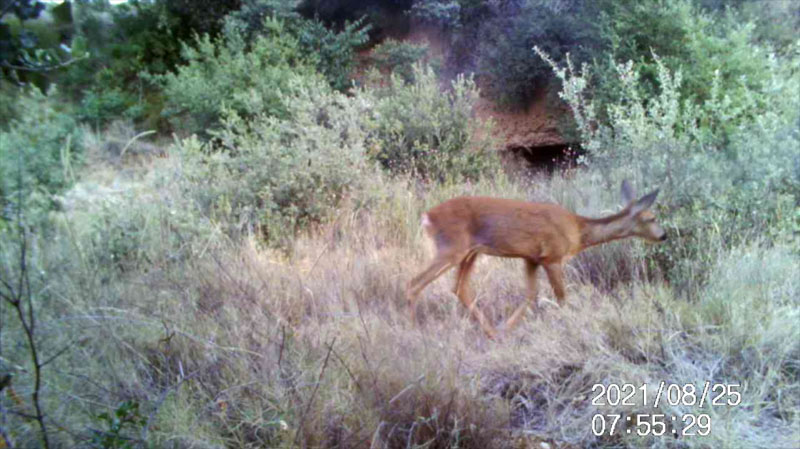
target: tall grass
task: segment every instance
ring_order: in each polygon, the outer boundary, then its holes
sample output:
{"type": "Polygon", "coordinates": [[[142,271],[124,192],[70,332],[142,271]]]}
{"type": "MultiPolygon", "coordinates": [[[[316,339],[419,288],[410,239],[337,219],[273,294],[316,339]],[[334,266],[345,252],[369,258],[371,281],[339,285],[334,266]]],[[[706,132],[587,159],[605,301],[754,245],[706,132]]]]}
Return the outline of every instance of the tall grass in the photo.
{"type": "MultiPolygon", "coordinates": [[[[99,416],[130,400],[139,404],[141,419],[124,427],[119,436],[161,447],[505,447],[547,442],[555,446],[692,447],[791,447],[798,444],[800,385],[797,374],[799,330],[797,324],[798,258],[786,248],[753,242],[721,254],[705,285],[698,284],[690,302],[666,285],[647,278],[640,242],[608,246],[576,261],[567,272],[569,297],[566,307],[556,308],[545,302],[499,342],[487,341],[452,294],[447,275],[424,291],[417,325],[407,320],[404,284],[427,262],[426,243],[418,224],[422,211],[439,201],[463,193],[561,202],[586,215],[600,215],[617,209],[618,191],[604,189],[593,174],[535,179],[528,185],[500,176],[490,181],[431,186],[404,178],[373,180],[369,195],[344,201],[336,216],[299,236],[290,253],[264,248],[254,236],[234,242],[182,200],[174,176],[180,173],[180,158],[172,157],[111,195],[106,193],[59,214],[55,238],[39,242],[31,263],[49,274],[42,278],[42,343],[47,351],[71,348],[53,362],[46,381],[47,411],[60,430],[54,435],[63,446],[87,446],[97,432],[108,432],[99,416]],[[710,437],[646,438],[633,435],[597,437],[591,433],[591,417],[598,412],[653,413],[645,407],[598,409],[590,404],[594,383],[643,383],[654,389],[660,381],[699,386],[705,381],[742,384],[742,404],[735,407],[661,407],[666,414],[709,413],[713,427],[710,437]],[[119,229],[137,233],[131,251],[108,248],[119,229]],[[624,269],[628,280],[617,280],[624,269]]],[[[523,268],[518,262],[487,257],[480,259],[473,281],[481,308],[496,322],[509,314],[524,298],[523,268]]],[[[3,363],[24,367],[22,353],[12,348],[20,331],[7,319],[3,331],[3,363]]],[[[23,442],[36,434],[23,420],[12,416],[15,440],[23,442]]],[[[22,397],[30,388],[22,371],[15,378],[13,390],[22,397]]],[[[4,246],[4,270],[13,270],[11,248],[4,246]]],[[[548,286],[541,295],[553,298],[548,286]]]]}

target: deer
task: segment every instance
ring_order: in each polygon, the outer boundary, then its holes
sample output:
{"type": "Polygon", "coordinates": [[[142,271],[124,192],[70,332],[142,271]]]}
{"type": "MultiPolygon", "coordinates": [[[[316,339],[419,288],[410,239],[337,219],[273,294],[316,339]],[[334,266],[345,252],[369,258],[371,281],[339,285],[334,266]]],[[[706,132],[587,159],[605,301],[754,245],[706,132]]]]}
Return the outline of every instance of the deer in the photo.
{"type": "Polygon", "coordinates": [[[538,293],[536,275],[540,267],[544,268],[559,306],[563,306],[566,299],[563,270],[566,261],[588,248],[615,240],[636,237],[652,242],[664,242],[668,237],[650,210],[658,194],[656,190],[638,199],[629,182],[625,179],[621,186],[621,193],[625,206],[619,213],[600,218],[591,218],[578,215],[555,203],[538,203],[516,200],[486,197],[459,197],[448,200],[428,210],[422,217],[422,228],[435,245],[436,253],[432,262],[407,284],[406,293],[411,321],[416,323],[416,303],[420,293],[425,287],[453,267],[458,266],[453,292],[490,339],[497,337],[497,331],[478,308],[469,287],[469,277],[479,254],[499,257],[524,259],[527,284],[526,300],[514,310],[503,327],[504,331],[512,329],[523,315],[528,306],[535,310],[538,293]]]}

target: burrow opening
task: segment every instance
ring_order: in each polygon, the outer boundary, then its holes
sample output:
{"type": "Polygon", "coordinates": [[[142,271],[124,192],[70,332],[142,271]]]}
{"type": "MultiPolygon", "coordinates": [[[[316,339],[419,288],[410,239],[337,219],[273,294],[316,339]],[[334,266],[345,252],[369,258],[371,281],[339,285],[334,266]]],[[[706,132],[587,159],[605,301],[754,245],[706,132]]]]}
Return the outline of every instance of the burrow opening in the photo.
{"type": "Polygon", "coordinates": [[[532,171],[544,171],[550,173],[576,168],[580,157],[586,154],[586,150],[577,143],[565,143],[560,144],[537,146],[511,146],[506,149],[515,159],[523,163],[524,167],[532,171]]]}

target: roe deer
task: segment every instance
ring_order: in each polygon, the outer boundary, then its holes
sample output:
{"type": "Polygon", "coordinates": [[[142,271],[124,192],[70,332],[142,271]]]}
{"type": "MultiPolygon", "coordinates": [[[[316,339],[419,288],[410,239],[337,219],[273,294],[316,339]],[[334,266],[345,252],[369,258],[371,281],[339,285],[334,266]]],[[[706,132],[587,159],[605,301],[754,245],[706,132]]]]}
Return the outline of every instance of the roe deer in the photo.
{"type": "Polygon", "coordinates": [[[514,311],[506,323],[506,328],[512,328],[522,315],[528,303],[535,307],[537,297],[536,274],[539,266],[543,266],[560,306],[564,303],[565,295],[562,267],[567,260],[589,247],[614,240],[635,236],[652,241],[666,241],[666,232],[656,223],[654,214],[649,210],[658,195],[658,189],[637,200],[629,182],[623,181],[621,191],[626,206],[620,213],[601,218],[589,218],[577,215],[556,204],[530,202],[483,197],[458,197],[439,204],[423,215],[421,225],[436,245],[436,256],[429,266],[409,282],[406,293],[409,304],[411,319],[415,322],[415,306],[418,295],[426,286],[452,267],[458,265],[456,283],[453,291],[490,338],[494,338],[496,331],[476,305],[469,291],[468,279],[477,257],[481,253],[493,256],[524,259],[528,285],[527,300],[514,311]]]}

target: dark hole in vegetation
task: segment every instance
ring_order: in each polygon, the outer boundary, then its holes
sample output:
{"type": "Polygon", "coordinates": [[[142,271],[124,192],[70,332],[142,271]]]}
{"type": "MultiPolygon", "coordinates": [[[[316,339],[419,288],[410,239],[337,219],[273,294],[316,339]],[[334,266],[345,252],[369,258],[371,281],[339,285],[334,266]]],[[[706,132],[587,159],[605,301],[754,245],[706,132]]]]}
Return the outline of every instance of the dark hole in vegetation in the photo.
{"type": "Polygon", "coordinates": [[[578,162],[578,158],[587,152],[577,143],[564,143],[564,144],[537,146],[524,146],[510,147],[506,150],[516,159],[520,162],[524,162],[525,167],[533,171],[544,171],[551,173],[576,167],[578,162]]]}

